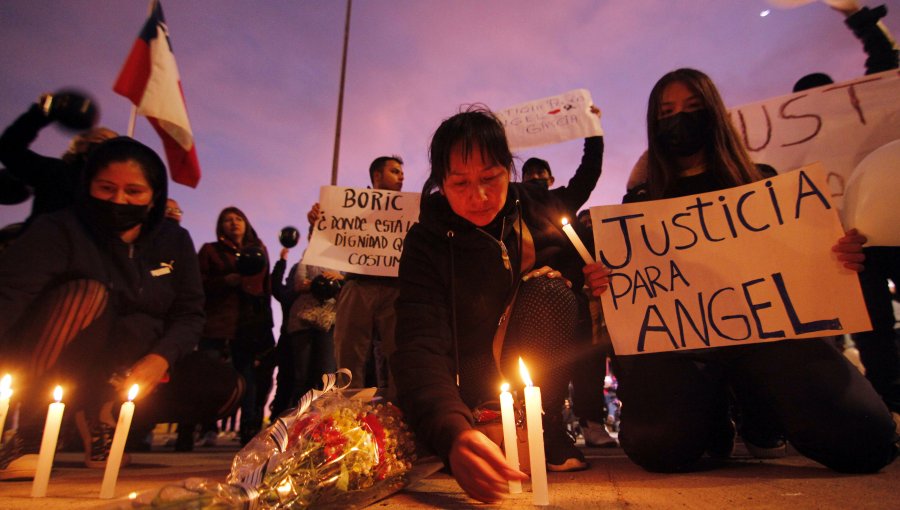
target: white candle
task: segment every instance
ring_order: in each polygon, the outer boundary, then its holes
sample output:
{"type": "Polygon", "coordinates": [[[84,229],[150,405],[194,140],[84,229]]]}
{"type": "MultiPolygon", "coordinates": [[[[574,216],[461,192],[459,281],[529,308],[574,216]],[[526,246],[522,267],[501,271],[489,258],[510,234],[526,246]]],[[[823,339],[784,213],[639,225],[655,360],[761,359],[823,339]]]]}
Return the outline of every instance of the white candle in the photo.
{"type": "Polygon", "coordinates": [[[3,439],[5,423],[8,415],[10,399],[12,394],[11,385],[11,376],[7,373],[0,381],[0,444],[3,444],[3,439]]]}
{"type": "MultiPolygon", "coordinates": [[[[518,445],[516,431],[515,416],[513,406],[513,398],[509,391],[509,385],[504,383],[501,388],[500,400],[502,424],[504,446],[506,458],[509,467],[518,471],[520,468],[518,453],[518,445]]],[[[509,493],[516,494],[523,492],[520,480],[509,480],[509,493]]]]}
{"type": "Polygon", "coordinates": [[[108,459],[106,465],[100,492],[100,499],[113,499],[126,441],[130,428],[134,412],[134,405],[133,401],[137,394],[138,390],[138,385],[134,384],[131,388],[128,395],[128,401],[123,403],[121,407],[108,459]]]}
{"type": "Polygon", "coordinates": [[[549,498],[545,459],[542,423],[542,408],[540,388],[533,385],[523,360],[519,357],[520,372],[526,386],[524,390],[527,428],[531,473],[531,481],[533,496],[533,504],[537,506],[544,506],[549,505],[549,498]]]}
{"type": "Polygon", "coordinates": [[[573,228],[569,223],[567,218],[562,218],[562,229],[583,259],[586,264],[591,264],[595,262],[593,258],[588,251],[573,228]]]}
{"type": "Polygon", "coordinates": [[[61,401],[62,397],[62,389],[59,385],[55,387],[54,394],[55,402],[50,404],[46,420],[34,479],[31,493],[31,497],[45,497],[56,449],[60,428],[65,406],[61,401]]]}

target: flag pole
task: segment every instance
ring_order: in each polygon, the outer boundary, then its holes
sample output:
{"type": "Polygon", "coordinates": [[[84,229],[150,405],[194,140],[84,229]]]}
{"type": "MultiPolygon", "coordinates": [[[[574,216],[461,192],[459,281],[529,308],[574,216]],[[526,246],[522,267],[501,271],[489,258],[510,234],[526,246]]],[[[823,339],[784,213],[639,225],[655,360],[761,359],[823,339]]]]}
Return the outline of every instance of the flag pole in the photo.
{"type": "MultiPolygon", "coordinates": [[[[130,112],[130,116],[127,129],[127,137],[133,138],[135,128],[137,113],[137,105],[132,104],[130,112]]],[[[149,0],[147,17],[149,18],[152,14],[157,0],[149,0]]]]}
{"type": "Polygon", "coordinates": [[[351,14],[352,0],[347,0],[344,36],[339,92],[335,138],[331,179],[331,185],[337,185],[337,180],[338,166],[342,120],[343,102],[346,68],[349,33],[351,14]]]}

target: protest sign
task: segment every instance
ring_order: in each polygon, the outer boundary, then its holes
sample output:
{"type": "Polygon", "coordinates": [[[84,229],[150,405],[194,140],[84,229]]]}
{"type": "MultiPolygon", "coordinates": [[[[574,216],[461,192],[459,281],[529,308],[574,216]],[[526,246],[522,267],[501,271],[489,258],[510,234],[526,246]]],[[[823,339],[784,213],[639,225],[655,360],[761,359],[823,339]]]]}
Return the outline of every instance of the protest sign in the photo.
{"type": "Polygon", "coordinates": [[[880,73],[745,105],[730,109],[731,118],[755,162],[771,165],[782,172],[820,161],[828,172],[828,183],[832,200],[840,209],[847,182],[856,166],[872,151],[900,137],[900,74],[895,70],[880,73]]]}
{"type": "Polygon", "coordinates": [[[590,208],[599,260],[612,270],[609,289],[602,296],[604,315],[617,354],[622,355],[728,346],[856,332],[871,329],[856,273],[841,266],[831,248],[843,234],[836,210],[828,198],[825,170],[817,164],[755,183],[716,192],[657,201],[590,208]]]}
{"type": "Polygon", "coordinates": [[[494,112],[504,126],[511,151],[557,143],[564,141],[602,135],[603,133],[599,117],[589,110],[593,103],[589,91],[585,89],[577,89],[559,95],[528,102],[498,110],[494,112]]]}
{"type": "Polygon", "coordinates": [[[313,228],[313,234],[302,261],[304,263],[352,273],[379,276],[397,276],[400,256],[407,231],[418,220],[420,194],[383,190],[348,188],[333,186],[322,186],[320,194],[320,215],[313,228]]]}

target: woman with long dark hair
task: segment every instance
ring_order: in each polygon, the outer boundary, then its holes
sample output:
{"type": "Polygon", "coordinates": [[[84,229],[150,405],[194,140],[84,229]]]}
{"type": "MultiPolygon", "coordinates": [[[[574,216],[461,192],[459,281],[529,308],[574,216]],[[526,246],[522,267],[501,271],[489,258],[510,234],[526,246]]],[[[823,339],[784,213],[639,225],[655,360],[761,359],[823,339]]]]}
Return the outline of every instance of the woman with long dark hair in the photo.
{"type": "Polygon", "coordinates": [[[221,210],[216,223],[216,242],[203,244],[199,252],[199,266],[207,298],[205,306],[207,317],[199,350],[217,352],[231,359],[235,367],[248,383],[241,406],[240,431],[241,444],[246,444],[261,428],[266,397],[271,389],[274,366],[274,343],[268,256],[266,249],[244,213],[236,207],[231,206],[221,210]]]}
{"type": "MultiPolygon", "coordinates": [[[[892,461],[896,454],[894,426],[891,415],[867,381],[830,343],[819,339],[803,339],[690,351],[657,353],[617,358],[615,372],[619,378],[619,395],[623,404],[619,440],[629,458],[649,471],[667,472],[693,470],[705,452],[717,457],[730,457],[735,433],[728,399],[732,395],[740,416],[741,435],[750,452],[762,457],[778,455],[787,440],[801,453],[839,472],[875,472],[892,461]]],[[[722,100],[712,80],[701,71],[680,68],[661,77],[650,94],[647,116],[648,149],[646,181],[630,189],[623,201],[632,202],[669,198],[720,190],[753,182],[775,174],[771,167],[753,164],[730,122],[722,100]]],[[[860,271],[864,257],[861,252],[865,238],[850,230],[833,249],[839,262],[849,269],[860,271]]],[[[586,279],[596,297],[607,289],[609,270],[598,263],[585,266],[586,279]]]]}
{"type": "MultiPolygon", "coordinates": [[[[401,407],[419,439],[444,459],[459,484],[470,496],[483,501],[497,501],[506,490],[506,481],[524,476],[506,466],[501,450],[476,428],[484,403],[497,399],[502,381],[520,386],[517,358],[522,357],[543,392],[545,450],[548,469],[558,471],[586,469],[587,463],[566,432],[561,411],[576,360],[595,359],[596,392],[602,391],[603,360],[590,344],[590,323],[586,300],[579,297],[582,261],[561,230],[560,220],[567,215],[567,206],[538,183],[513,183],[514,164],[502,124],[484,107],[472,107],[443,121],[433,136],[430,149],[431,173],[422,192],[420,220],[407,234],[399,270],[400,294],[397,304],[397,350],[391,361],[401,407]]],[[[600,160],[603,138],[595,137],[585,146],[600,160]]],[[[580,391],[592,389],[587,385],[576,385],[580,391]]],[[[602,422],[598,405],[595,421],[602,422]]]]}

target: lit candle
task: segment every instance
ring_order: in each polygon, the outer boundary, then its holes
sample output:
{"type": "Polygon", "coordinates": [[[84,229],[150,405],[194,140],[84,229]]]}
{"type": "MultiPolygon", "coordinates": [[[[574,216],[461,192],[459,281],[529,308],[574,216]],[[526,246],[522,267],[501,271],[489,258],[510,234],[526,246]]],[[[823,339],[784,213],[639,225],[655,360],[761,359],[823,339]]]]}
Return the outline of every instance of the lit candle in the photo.
{"type": "Polygon", "coordinates": [[[110,499],[114,497],[115,488],[127,438],[130,428],[134,412],[134,405],[133,401],[137,394],[139,385],[135,384],[130,389],[128,395],[128,401],[123,403],[121,407],[108,459],[106,465],[100,492],[100,499],[110,499]]]}
{"type": "MultiPolygon", "coordinates": [[[[515,416],[513,406],[513,398],[509,391],[509,385],[505,382],[501,388],[500,400],[502,424],[504,448],[507,462],[510,468],[518,471],[520,467],[518,455],[518,445],[516,431],[515,416]]],[[[509,480],[509,493],[516,494],[523,492],[520,480],[509,480]]]]}
{"type": "Polygon", "coordinates": [[[531,480],[533,496],[533,504],[537,506],[544,506],[549,505],[548,485],[546,471],[542,423],[542,408],[540,388],[533,385],[523,360],[519,357],[519,365],[522,378],[526,385],[524,389],[526,416],[531,473],[531,480]]]}
{"type": "Polygon", "coordinates": [[[65,406],[61,401],[62,397],[62,390],[61,386],[56,386],[53,394],[55,402],[50,404],[45,424],[32,490],[31,497],[45,497],[54,458],[62,419],[65,406]]]}
{"type": "Polygon", "coordinates": [[[587,265],[594,263],[594,259],[590,254],[571,225],[569,223],[567,218],[562,218],[562,229],[576,249],[587,265]]]}
{"type": "Polygon", "coordinates": [[[7,373],[0,381],[0,444],[3,444],[3,438],[4,428],[9,408],[10,399],[12,394],[11,385],[11,376],[7,373]]]}

